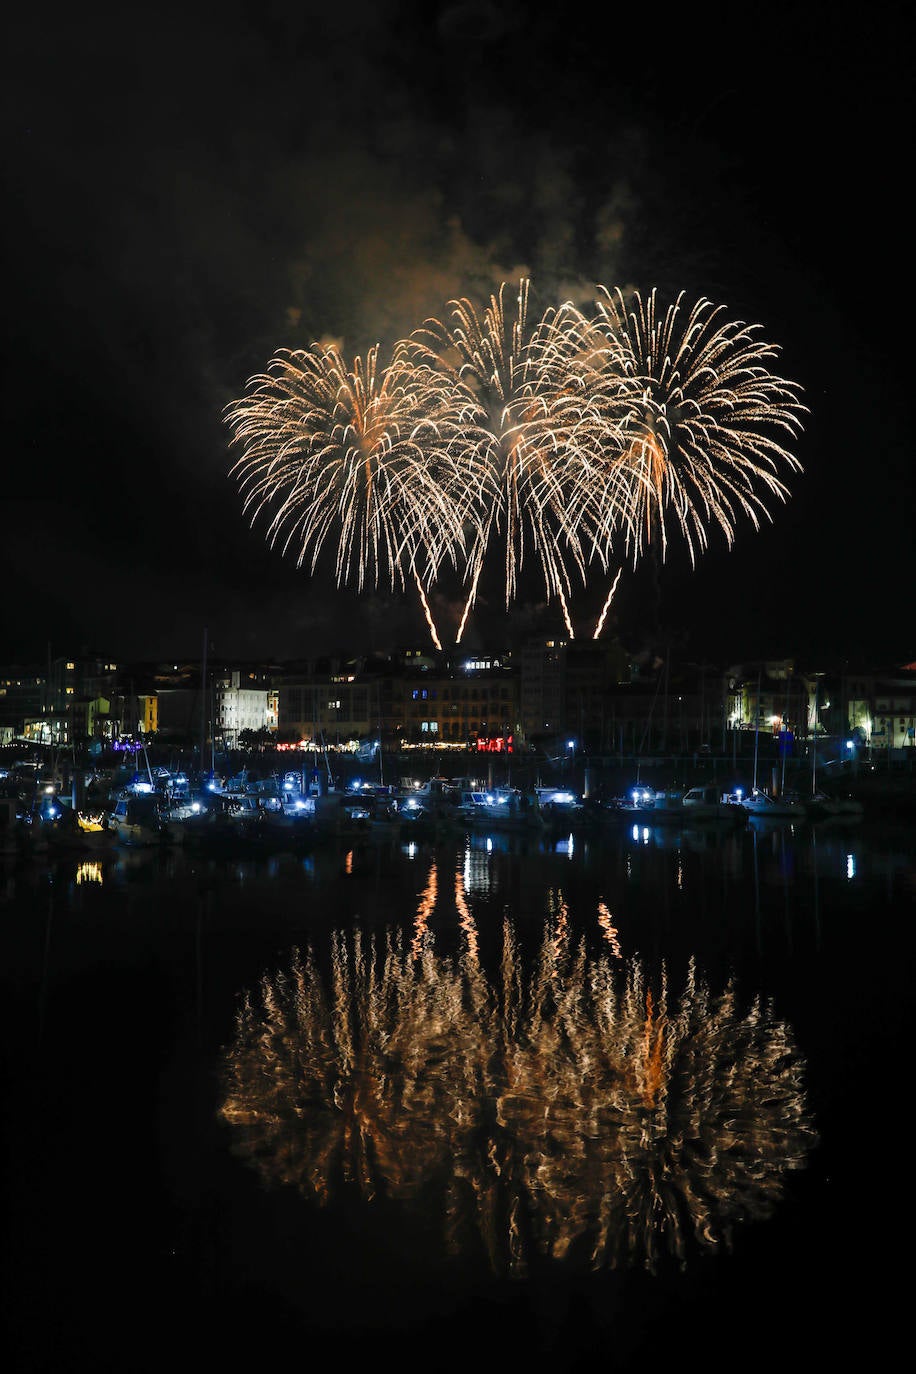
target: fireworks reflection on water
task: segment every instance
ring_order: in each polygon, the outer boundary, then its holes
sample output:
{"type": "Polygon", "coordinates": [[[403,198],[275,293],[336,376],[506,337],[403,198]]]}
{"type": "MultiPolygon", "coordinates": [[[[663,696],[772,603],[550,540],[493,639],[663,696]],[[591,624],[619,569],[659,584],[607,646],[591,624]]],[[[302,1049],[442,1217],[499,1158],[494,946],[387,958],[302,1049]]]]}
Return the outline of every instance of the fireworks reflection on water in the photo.
{"type": "MultiPolygon", "coordinates": [[[[505,1354],[536,1367],[633,1369],[682,1352],[687,1321],[755,1370],[832,1332],[863,1352],[908,1271],[873,1259],[893,1254],[900,1214],[877,1206],[865,1163],[874,1124],[900,1101],[900,1055],[911,1007],[913,829],[880,825],[705,833],[619,829],[600,837],[371,840],[253,858],[117,851],[96,862],[40,856],[2,875],[7,1134],[11,1167],[8,1308],[21,1369],[54,1370],[75,1350],[95,1353],[96,1367],[121,1368],[127,1340],[135,1370],[162,1369],[179,1342],[195,1341],[198,1354],[255,1357],[291,1331],[304,1340],[332,1330],[355,1351],[396,1355],[409,1334],[418,1361],[475,1356],[488,1318],[505,1354]]],[[[893,1185],[897,1151],[880,1151],[882,1177],[893,1185]]]]}

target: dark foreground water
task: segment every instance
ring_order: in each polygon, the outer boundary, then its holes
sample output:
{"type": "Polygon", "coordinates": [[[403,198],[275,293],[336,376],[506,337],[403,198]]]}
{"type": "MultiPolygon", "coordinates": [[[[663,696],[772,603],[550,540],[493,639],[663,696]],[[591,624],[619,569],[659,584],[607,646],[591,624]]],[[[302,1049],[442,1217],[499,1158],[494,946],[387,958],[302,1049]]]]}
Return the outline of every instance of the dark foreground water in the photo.
{"type": "Polygon", "coordinates": [[[106,859],[4,861],[0,877],[3,1021],[5,1367],[19,1371],[304,1368],[362,1361],[408,1369],[804,1368],[881,1362],[908,1329],[912,1262],[912,1038],[916,844],[913,824],[883,821],[730,834],[608,829],[596,837],[535,841],[463,836],[376,839],[258,860],[122,851],[106,859]]]}

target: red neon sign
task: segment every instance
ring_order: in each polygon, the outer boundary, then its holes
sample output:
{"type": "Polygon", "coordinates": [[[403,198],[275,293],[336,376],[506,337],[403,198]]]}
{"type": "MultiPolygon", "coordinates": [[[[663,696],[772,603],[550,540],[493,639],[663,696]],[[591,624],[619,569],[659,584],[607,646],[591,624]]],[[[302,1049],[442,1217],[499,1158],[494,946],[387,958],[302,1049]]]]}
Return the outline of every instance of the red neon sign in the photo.
{"type": "Polygon", "coordinates": [[[488,738],[478,737],[477,742],[477,753],[503,752],[510,753],[514,752],[513,743],[513,735],[505,737],[501,737],[488,738]]]}

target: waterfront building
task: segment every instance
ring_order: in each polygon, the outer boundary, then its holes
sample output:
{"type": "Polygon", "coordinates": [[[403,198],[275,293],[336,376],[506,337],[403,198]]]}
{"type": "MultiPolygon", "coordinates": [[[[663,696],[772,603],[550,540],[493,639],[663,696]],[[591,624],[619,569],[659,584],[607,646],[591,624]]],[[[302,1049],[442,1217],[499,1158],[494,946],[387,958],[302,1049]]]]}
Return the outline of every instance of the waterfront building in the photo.
{"type": "Polygon", "coordinates": [[[206,751],[240,748],[247,731],[286,744],[346,749],[425,750],[540,752],[552,758],[684,759],[706,754],[744,761],[758,749],[772,758],[802,759],[816,740],[820,765],[863,758],[905,759],[916,751],[916,666],[800,670],[793,659],[721,665],[691,663],[672,651],[636,656],[611,637],[606,640],[530,640],[519,653],[405,648],[391,655],[333,655],[283,662],[188,662],[118,664],[96,654],[50,660],[47,666],[13,664],[0,670],[0,736],[63,749],[86,742],[112,744],[145,739],[206,751]]]}
{"type": "Polygon", "coordinates": [[[49,659],[38,699],[29,703],[38,708],[23,713],[20,727],[23,739],[60,748],[69,746],[85,738],[88,705],[93,699],[110,696],[117,678],[118,664],[84,649],[81,654],[73,657],[61,656],[49,659]]]}
{"type": "Polygon", "coordinates": [[[522,731],[532,745],[559,753],[574,741],[578,748],[600,752],[613,748],[616,735],[609,712],[609,699],[615,688],[632,680],[633,664],[618,640],[568,640],[551,638],[529,640],[522,650],[520,672],[520,703],[522,731]]]}
{"type": "Polygon", "coordinates": [[[256,674],[243,675],[242,670],[234,669],[214,674],[212,685],[212,720],[217,740],[224,749],[234,749],[238,747],[241,734],[246,731],[254,733],[270,729],[271,717],[271,700],[276,701],[276,689],[262,684],[258,686],[256,674]]]}
{"type": "Polygon", "coordinates": [[[0,668],[0,733],[12,739],[23,734],[24,724],[27,719],[40,719],[47,699],[47,670],[35,664],[11,663],[0,668]]]}
{"type": "Polygon", "coordinates": [[[399,733],[405,747],[442,746],[485,752],[516,750],[524,745],[524,734],[520,720],[519,673],[508,654],[466,654],[455,650],[434,665],[417,670],[406,667],[393,694],[393,708],[399,718],[392,722],[394,734],[399,733]]]}
{"type": "Polygon", "coordinates": [[[508,748],[516,744],[520,731],[518,703],[518,674],[506,655],[432,655],[419,651],[408,650],[386,658],[350,659],[327,657],[301,663],[283,675],[279,688],[279,738],[324,743],[337,748],[379,739],[385,748],[508,748]]]}
{"type": "Polygon", "coordinates": [[[617,641],[530,640],[523,650],[521,668],[521,712],[524,732],[532,744],[554,755],[581,751],[593,756],[642,757],[690,753],[724,746],[727,717],[724,674],[715,666],[681,661],[670,654],[634,657],[617,641]]]}
{"type": "Polygon", "coordinates": [[[281,742],[292,744],[303,742],[338,746],[353,741],[365,740],[374,730],[377,734],[381,701],[375,675],[365,671],[365,660],[330,656],[324,656],[311,660],[302,660],[286,665],[277,682],[277,735],[281,742]]]}
{"type": "Polygon", "coordinates": [[[238,747],[240,734],[244,731],[276,730],[277,712],[277,679],[280,665],[255,661],[215,661],[205,665],[202,660],[148,664],[134,664],[130,670],[132,686],[142,688],[135,693],[136,711],[134,729],[140,729],[148,736],[155,733],[165,742],[208,750],[238,747]]]}
{"type": "Polygon", "coordinates": [[[875,668],[845,666],[842,672],[823,675],[821,693],[821,720],[826,723],[827,733],[837,741],[838,748],[846,753],[880,758],[889,762],[895,757],[904,758],[907,750],[916,749],[916,663],[899,667],[875,668]]]}
{"type": "Polygon", "coordinates": [[[807,741],[819,730],[815,717],[818,675],[797,672],[794,660],[787,659],[732,666],[728,671],[728,725],[731,730],[781,740],[783,747],[793,752],[801,740],[807,741]]]}

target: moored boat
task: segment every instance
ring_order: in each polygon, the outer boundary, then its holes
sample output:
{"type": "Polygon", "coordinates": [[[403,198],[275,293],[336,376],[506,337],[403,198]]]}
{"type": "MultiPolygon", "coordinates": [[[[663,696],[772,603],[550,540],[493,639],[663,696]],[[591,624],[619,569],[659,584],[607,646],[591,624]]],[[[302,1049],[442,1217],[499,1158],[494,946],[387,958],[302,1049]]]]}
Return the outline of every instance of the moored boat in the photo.
{"type": "Polygon", "coordinates": [[[492,826],[498,829],[524,830],[544,830],[545,820],[541,812],[537,792],[525,792],[518,789],[501,787],[488,790],[469,792],[456,810],[463,820],[472,825],[492,826]]]}
{"type": "Polygon", "coordinates": [[[862,802],[856,798],[835,796],[819,790],[812,797],[808,805],[809,812],[814,819],[861,819],[864,814],[864,807],[862,802]]]}
{"type": "Polygon", "coordinates": [[[561,787],[536,787],[536,793],[541,814],[545,823],[552,828],[575,829],[586,824],[591,818],[591,813],[586,807],[581,797],[570,789],[561,787]]]}
{"type": "Polygon", "coordinates": [[[686,822],[692,824],[699,822],[722,822],[730,824],[745,824],[747,819],[747,812],[714,784],[706,784],[688,789],[683,795],[681,808],[683,817],[686,822]]]}
{"type": "Polygon", "coordinates": [[[138,793],[121,796],[117,801],[108,821],[109,828],[113,831],[119,844],[132,847],[148,847],[183,843],[184,833],[181,822],[170,820],[160,798],[153,793],[138,793]]]}
{"type": "Polygon", "coordinates": [[[469,801],[470,793],[463,792],[438,775],[421,784],[414,784],[403,790],[399,790],[394,798],[394,807],[398,818],[410,827],[420,823],[435,827],[442,823],[461,819],[461,805],[469,801]]]}
{"type": "Polygon", "coordinates": [[[770,820],[803,821],[808,818],[808,810],[804,802],[798,798],[790,795],[772,796],[761,789],[754,788],[746,796],[739,793],[734,794],[734,804],[744,809],[749,820],[770,820]]]}
{"type": "Polygon", "coordinates": [[[106,812],[74,811],[71,807],[62,806],[60,817],[43,823],[49,849],[54,850],[85,852],[105,852],[111,849],[115,841],[115,835],[108,825],[106,812]]]}
{"type": "Polygon", "coordinates": [[[658,818],[655,808],[655,789],[644,784],[636,783],[625,794],[613,798],[602,807],[602,814],[627,821],[635,821],[647,820],[654,824],[658,818]]]}
{"type": "Polygon", "coordinates": [[[682,787],[667,787],[650,792],[645,804],[646,809],[651,811],[651,824],[656,825],[662,825],[669,822],[677,824],[683,823],[684,817],[684,806],[686,794],[682,787]]]}

